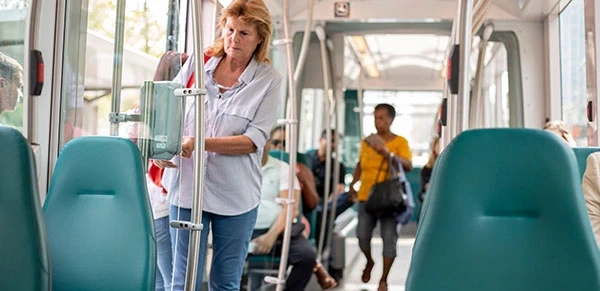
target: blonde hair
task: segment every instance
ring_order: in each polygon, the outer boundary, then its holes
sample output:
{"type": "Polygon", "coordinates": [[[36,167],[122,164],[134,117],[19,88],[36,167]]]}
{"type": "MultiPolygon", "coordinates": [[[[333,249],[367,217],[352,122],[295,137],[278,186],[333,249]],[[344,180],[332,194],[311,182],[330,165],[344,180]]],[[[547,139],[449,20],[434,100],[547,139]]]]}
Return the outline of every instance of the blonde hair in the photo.
{"type": "Polygon", "coordinates": [[[568,128],[568,127],[565,122],[559,120],[557,121],[547,121],[543,128],[544,130],[553,131],[556,133],[559,133],[561,138],[565,141],[571,146],[576,146],[576,143],[568,128]]]}
{"type": "Polygon", "coordinates": [[[436,145],[439,143],[440,138],[437,136],[435,136],[432,140],[430,146],[430,153],[428,161],[425,166],[431,169],[432,169],[435,162],[438,156],[438,154],[435,150],[436,145]]]}
{"type": "Polygon", "coordinates": [[[559,121],[549,121],[544,125],[543,129],[553,130],[557,130],[561,132],[564,132],[569,133],[569,131],[567,125],[563,121],[557,120],[559,121]]]}
{"type": "Polygon", "coordinates": [[[257,32],[261,40],[254,52],[253,55],[257,62],[264,62],[270,65],[270,61],[268,57],[272,34],[272,23],[269,11],[263,0],[235,0],[228,6],[222,10],[218,25],[218,36],[211,48],[206,52],[211,56],[215,56],[220,57],[224,55],[224,40],[221,34],[229,17],[239,17],[242,22],[256,25],[257,32]]]}

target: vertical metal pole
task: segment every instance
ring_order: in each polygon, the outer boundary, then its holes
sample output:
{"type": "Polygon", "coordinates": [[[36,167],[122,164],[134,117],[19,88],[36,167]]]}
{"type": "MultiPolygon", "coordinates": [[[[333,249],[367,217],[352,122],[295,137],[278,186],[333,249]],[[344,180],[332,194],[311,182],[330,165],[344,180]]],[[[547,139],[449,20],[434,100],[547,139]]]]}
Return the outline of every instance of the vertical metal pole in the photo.
{"type": "Polygon", "coordinates": [[[138,126],[138,131],[137,135],[138,139],[138,146],[142,154],[144,168],[147,172],[147,170],[149,159],[150,149],[149,151],[150,143],[150,129],[152,124],[154,124],[155,115],[151,113],[151,108],[154,108],[154,81],[145,81],[142,92],[143,101],[142,103],[143,105],[140,109],[140,113],[142,116],[143,126],[138,126]]]}
{"type": "Polygon", "coordinates": [[[25,68],[23,73],[24,83],[23,93],[24,111],[26,113],[24,123],[24,135],[30,143],[34,143],[38,140],[37,129],[37,124],[38,120],[37,113],[37,99],[32,94],[31,74],[34,73],[28,68],[31,68],[32,62],[33,50],[38,48],[36,41],[38,37],[39,31],[38,27],[39,23],[41,1],[31,1],[29,9],[29,17],[26,18],[26,25],[24,42],[25,52],[23,68],[25,68]]]}
{"type": "Polygon", "coordinates": [[[341,154],[339,151],[340,121],[338,117],[340,100],[336,100],[333,105],[333,115],[335,119],[336,129],[336,133],[333,139],[336,146],[335,149],[335,155],[333,169],[333,178],[334,184],[331,186],[333,190],[330,195],[333,195],[333,199],[331,207],[329,214],[329,219],[327,227],[327,235],[325,243],[325,253],[327,254],[325,258],[328,264],[328,259],[331,255],[331,241],[333,234],[333,227],[337,211],[337,195],[339,194],[337,191],[337,187],[340,175],[340,166],[341,154]]]}
{"type": "Polygon", "coordinates": [[[460,51],[459,58],[459,87],[457,99],[458,103],[458,122],[457,135],[468,128],[470,89],[470,70],[469,66],[472,35],[472,22],[473,0],[462,0],[461,2],[460,25],[458,30],[459,34],[460,51]]]}
{"type": "Polygon", "coordinates": [[[359,117],[359,131],[361,140],[364,136],[364,132],[363,128],[364,124],[364,109],[363,90],[363,86],[364,70],[362,65],[361,65],[358,79],[357,98],[358,109],[359,117]]]}
{"type": "Polygon", "coordinates": [[[167,32],[166,39],[166,50],[168,51],[172,50],[177,51],[178,47],[179,27],[178,17],[179,11],[179,0],[169,0],[168,14],[167,32]]]}
{"type": "MultiPolygon", "coordinates": [[[[295,172],[297,156],[297,136],[296,97],[294,85],[294,67],[292,45],[289,30],[289,13],[288,0],[283,0],[283,19],[284,35],[287,58],[287,71],[289,102],[287,131],[290,135],[289,141],[289,166],[290,170],[288,175],[288,181],[295,181],[295,172]]],[[[278,277],[276,291],[282,291],[285,285],[285,276],[289,252],[290,236],[291,225],[293,217],[294,197],[294,187],[289,187],[286,218],[286,226],[284,232],[282,249],[278,273],[278,277]]]]}
{"type": "MultiPolygon", "coordinates": [[[[190,222],[194,225],[201,225],[202,219],[204,176],[205,133],[205,106],[204,101],[205,95],[198,95],[195,99],[195,138],[194,169],[194,191],[191,218],[190,222]]],[[[194,70],[194,83],[196,88],[205,89],[204,81],[202,39],[202,22],[200,15],[202,8],[201,0],[192,0],[192,17],[193,45],[195,57],[194,70]]],[[[198,270],[197,266],[200,244],[200,231],[202,231],[202,227],[199,229],[190,229],[189,245],[186,271],[185,288],[186,291],[195,291],[196,279],[198,271],[203,272],[203,270],[198,270]]]]}
{"type": "MultiPolygon", "coordinates": [[[[124,33],[126,0],[118,0],[117,5],[115,31],[115,40],[114,47],[113,66],[112,89],[112,97],[111,112],[117,115],[120,111],[121,93],[122,65],[123,55],[123,43],[124,33]]],[[[111,136],[118,136],[119,132],[119,120],[116,118],[111,118],[111,136]]]]}
{"type": "Polygon", "coordinates": [[[331,150],[331,118],[333,114],[332,109],[333,98],[330,83],[330,75],[329,62],[326,44],[325,33],[323,27],[319,25],[315,30],[320,42],[320,48],[325,98],[325,111],[326,147],[325,170],[325,178],[323,204],[323,208],[317,252],[317,261],[322,262],[322,254],[324,246],[324,242],[326,241],[325,235],[327,226],[327,204],[332,187],[331,182],[331,171],[332,167],[331,162],[332,155],[331,150]]]}

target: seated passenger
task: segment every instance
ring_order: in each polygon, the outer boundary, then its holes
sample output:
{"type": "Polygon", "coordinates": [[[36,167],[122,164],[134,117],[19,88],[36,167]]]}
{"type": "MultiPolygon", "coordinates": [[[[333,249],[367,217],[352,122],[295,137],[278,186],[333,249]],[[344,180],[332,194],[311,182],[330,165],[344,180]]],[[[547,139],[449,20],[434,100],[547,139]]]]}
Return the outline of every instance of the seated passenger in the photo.
{"type": "MultiPolygon", "coordinates": [[[[256,225],[252,234],[253,254],[281,253],[281,249],[275,246],[277,241],[282,241],[287,210],[287,205],[278,203],[274,200],[279,197],[287,198],[289,184],[288,180],[289,166],[285,163],[268,155],[272,145],[269,141],[265,146],[262,158],[262,164],[263,178],[261,190],[261,199],[258,210],[256,225]]],[[[304,226],[301,222],[295,221],[292,225],[292,230],[290,242],[288,263],[294,266],[286,281],[285,290],[305,290],[314,271],[322,288],[327,289],[337,286],[337,282],[326,272],[320,264],[316,263],[316,254],[307,239],[302,233],[304,226]]],[[[294,184],[294,199],[298,201],[300,194],[297,179],[294,184]]],[[[298,203],[293,203],[293,216],[298,217],[298,203]]],[[[251,290],[255,290],[255,286],[251,286],[251,290]]],[[[251,280],[256,283],[260,280],[251,280]]]]}
{"type": "Polygon", "coordinates": [[[553,133],[562,139],[568,144],[572,147],[576,147],[577,145],[574,139],[568,129],[567,125],[562,121],[548,121],[545,125],[543,129],[545,130],[553,133]]]}
{"type": "Polygon", "coordinates": [[[587,159],[587,163],[582,182],[583,192],[584,197],[589,217],[590,217],[591,225],[597,242],[600,248],[600,151],[589,155],[587,159]]]}
{"type": "MultiPolygon", "coordinates": [[[[300,183],[301,192],[303,204],[303,214],[305,217],[309,217],[310,212],[318,206],[319,200],[319,196],[316,187],[316,183],[311,170],[308,166],[301,163],[297,163],[296,168],[296,176],[300,183]]],[[[277,126],[271,130],[270,136],[270,140],[273,150],[285,150],[285,130],[284,126],[277,126]]]]}
{"type": "MultiPolygon", "coordinates": [[[[317,207],[318,211],[322,211],[323,200],[325,193],[325,185],[326,149],[327,143],[326,138],[327,132],[323,129],[319,142],[319,146],[316,151],[307,153],[308,162],[313,174],[315,178],[317,192],[319,196],[319,203],[317,207]]],[[[332,166],[332,170],[330,178],[330,191],[336,195],[330,195],[327,204],[328,211],[331,207],[333,199],[337,199],[336,210],[336,216],[343,212],[353,205],[348,192],[344,192],[345,184],[344,177],[346,169],[342,163],[338,164],[340,175],[338,181],[334,181],[333,175],[335,164],[335,160],[332,156],[331,162],[332,166]]],[[[331,145],[333,153],[336,146],[334,138],[332,137],[331,145]]],[[[336,134],[335,129],[331,130],[332,136],[336,134]]]]}
{"type": "MultiPolygon", "coordinates": [[[[309,166],[315,179],[316,187],[319,198],[319,202],[317,206],[317,212],[316,235],[315,237],[318,242],[320,240],[323,212],[323,200],[325,196],[326,155],[327,147],[327,129],[322,131],[319,141],[319,145],[316,151],[311,151],[306,154],[309,166]]],[[[340,162],[338,164],[340,176],[336,182],[334,178],[335,160],[333,156],[331,158],[330,189],[327,204],[327,210],[326,229],[324,233],[325,238],[329,236],[327,227],[329,224],[330,211],[332,207],[334,198],[336,199],[335,218],[343,212],[350,208],[354,203],[348,192],[344,192],[345,184],[344,178],[346,170],[345,166],[340,162]]],[[[343,269],[337,269],[333,267],[334,259],[333,255],[334,251],[330,251],[328,272],[338,280],[343,279],[343,269]]],[[[333,153],[336,146],[334,136],[337,134],[335,129],[331,129],[331,152],[333,153]]],[[[332,250],[335,245],[331,239],[331,246],[332,250]]],[[[337,139],[341,141],[341,136],[337,139]]]]}
{"type": "Polygon", "coordinates": [[[437,135],[432,140],[430,148],[430,152],[428,161],[421,170],[420,175],[421,180],[420,181],[421,188],[419,192],[419,199],[420,203],[423,203],[425,195],[429,185],[429,183],[435,162],[438,157],[440,153],[440,147],[439,143],[440,139],[437,135]]]}

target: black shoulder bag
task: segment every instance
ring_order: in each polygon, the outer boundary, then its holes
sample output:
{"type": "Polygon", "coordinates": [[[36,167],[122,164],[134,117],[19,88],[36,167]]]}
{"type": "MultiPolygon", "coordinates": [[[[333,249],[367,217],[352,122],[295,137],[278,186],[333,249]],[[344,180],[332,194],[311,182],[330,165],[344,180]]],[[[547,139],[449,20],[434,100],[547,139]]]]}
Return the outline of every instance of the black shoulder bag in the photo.
{"type": "Polygon", "coordinates": [[[401,177],[398,170],[394,164],[392,158],[386,159],[385,157],[379,168],[376,178],[376,182],[384,164],[387,160],[388,164],[387,179],[382,182],[374,184],[370,191],[368,199],[365,206],[365,209],[368,213],[376,215],[392,215],[396,213],[402,213],[407,209],[406,202],[407,195],[404,189],[404,184],[401,180],[401,177]]]}

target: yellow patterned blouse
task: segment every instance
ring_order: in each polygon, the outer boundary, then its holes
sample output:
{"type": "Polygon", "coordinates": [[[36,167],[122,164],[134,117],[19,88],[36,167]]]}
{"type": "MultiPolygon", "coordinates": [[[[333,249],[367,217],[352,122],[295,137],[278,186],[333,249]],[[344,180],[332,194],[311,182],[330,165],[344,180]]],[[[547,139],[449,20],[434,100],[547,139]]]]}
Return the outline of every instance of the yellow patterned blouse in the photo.
{"type": "MultiPolygon", "coordinates": [[[[376,183],[385,180],[387,171],[387,164],[384,164],[381,170],[382,171],[376,181],[377,174],[383,160],[384,162],[384,157],[379,154],[363,140],[361,146],[359,157],[359,161],[361,169],[361,173],[360,177],[361,185],[357,195],[358,201],[365,202],[368,198],[371,187],[376,183]]],[[[398,156],[412,161],[412,154],[409,147],[408,141],[403,136],[397,136],[393,139],[385,143],[388,150],[398,156]]]]}

